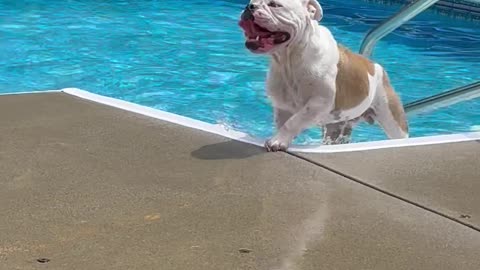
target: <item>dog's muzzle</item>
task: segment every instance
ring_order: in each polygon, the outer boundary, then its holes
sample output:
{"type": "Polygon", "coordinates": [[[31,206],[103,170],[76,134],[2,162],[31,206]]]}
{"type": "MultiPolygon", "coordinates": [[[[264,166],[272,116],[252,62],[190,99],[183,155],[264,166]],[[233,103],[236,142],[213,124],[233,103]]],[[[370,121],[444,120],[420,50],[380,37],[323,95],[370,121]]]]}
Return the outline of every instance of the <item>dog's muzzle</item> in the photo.
{"type": "Polygon", "coordinates": [[[243,12],[241,16],[241,19],[246,21],[250,20],[254,21],[253,11],[255,10],[255,6],[251,4],[249,5],[247,5],[243,12]]]}
{"type": "Polygon", "coordinates": [[[255,22],[254,12],[257,7],[250,4],[243,10],[239,24],[244,31],[246,39],[245,45],[249,50],[254,52],[263,53],[271,51],[274,46],[287,42],[290,38],[290,34],[288,32],[278,31],[271,31],[261,26],[255,22]]]}

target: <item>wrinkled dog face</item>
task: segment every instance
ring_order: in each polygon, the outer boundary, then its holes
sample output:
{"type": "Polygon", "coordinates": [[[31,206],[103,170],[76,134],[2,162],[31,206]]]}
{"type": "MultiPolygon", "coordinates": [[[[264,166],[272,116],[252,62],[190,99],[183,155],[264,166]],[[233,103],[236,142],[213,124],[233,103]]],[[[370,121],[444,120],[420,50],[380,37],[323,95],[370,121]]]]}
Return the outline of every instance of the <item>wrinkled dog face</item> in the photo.
{"type": "Polygon", "coordinates": [[[303,33],[310,20],[315,20],[319,21],[323,16],[323,11],[317,0],[251,0],[243,12],[239,24],[244,31],[246,39],[245,46],[251,51],[255,53],[271,53],[286,46],[290,43],[298,39],[303,33]]]}

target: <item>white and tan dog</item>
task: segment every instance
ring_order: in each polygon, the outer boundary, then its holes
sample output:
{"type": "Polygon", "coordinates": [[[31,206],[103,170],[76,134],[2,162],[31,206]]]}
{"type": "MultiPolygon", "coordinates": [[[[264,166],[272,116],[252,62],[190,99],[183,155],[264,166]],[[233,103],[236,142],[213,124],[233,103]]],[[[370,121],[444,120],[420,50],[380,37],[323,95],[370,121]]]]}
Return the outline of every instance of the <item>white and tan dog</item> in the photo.
{"type": "Polygon", "coordinates": [[[390,139],[408,138],[408,126],[403,107],[400,100],[394,91],[383,67],[337,44],[329,29],[317,23],[323,18],[323,11],[317,0],[251,0],[243,12],[239,24],[243,28],[247,40],[245,45],[251,52],[271,55],[271,61],[266,81],[267,93],[273,103],[277,131],[276,135],[264,144],[268,151],[286,150],[294,138],[307,128],[316,125],[323,127],[324,132],[323,141],[326,144],[348,143],[352,128],[358,121],[366,121],[372,124],[377,121],[390,139]]]}

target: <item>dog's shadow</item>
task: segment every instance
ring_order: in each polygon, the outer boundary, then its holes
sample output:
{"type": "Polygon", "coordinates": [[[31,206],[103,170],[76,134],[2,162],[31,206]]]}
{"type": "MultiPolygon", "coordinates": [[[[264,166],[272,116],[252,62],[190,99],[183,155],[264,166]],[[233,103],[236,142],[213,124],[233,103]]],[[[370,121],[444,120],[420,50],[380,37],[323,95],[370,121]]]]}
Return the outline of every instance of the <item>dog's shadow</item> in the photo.
{"type": "Polygon", "coordinates": [[[190,153],[195,158],[203,160],[214,160],[237,159],[244,159],[265,153],[264,149],[260,147],[232,140],[232,141],[223,142],[204,146],[190,153]]]}

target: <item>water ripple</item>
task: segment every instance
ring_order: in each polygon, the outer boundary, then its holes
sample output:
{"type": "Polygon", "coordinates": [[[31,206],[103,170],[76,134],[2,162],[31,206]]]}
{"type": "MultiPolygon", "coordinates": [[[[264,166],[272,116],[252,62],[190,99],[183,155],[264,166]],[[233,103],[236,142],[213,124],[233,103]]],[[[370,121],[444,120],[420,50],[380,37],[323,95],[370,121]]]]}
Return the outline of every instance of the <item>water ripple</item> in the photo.
{"type": "MultiPolygon", "coordinates": [[[[220,123],[256,136],[267,137],[273,133],[271,105],[264,92],[264,78],[268,65],[267,58],[250,54],[244,47],[243,35],[237,25],[237,19],[246,2],[242,0],[189,0],[187,9],[185,2],[176,0],[148,1],[129,1],[125,0],[93,1],[32,0],[28,1],[0,1],[0,74],[1,92],[5,92],[74,87],[168,111],[212,123],[220,123]]],[[[480,23],[459,21],[426,12],[400,28],[380,42],[375,50],[374,59],[386,67],[403,101],[407,102],[480,79],[480,23]]],[[[398,5],[386,6],[357,0],[347,1],[332,0],[324,3],[325,19],[321,22],[329,27],[340,42],[357,51],[366,31],[398,10],[398,5]]],[[[467,131],[480,125],[479,101],[470,101],[428,114],[409,118],[413,137],[467,131]]],[[[380,128],[362,125],[355,132],[354,141],[365,141],[385,138],[380,128]]],[[[297,138],[297,143],[318,145],[320,136],[319,129],[314,129],[297,138]]]]}

